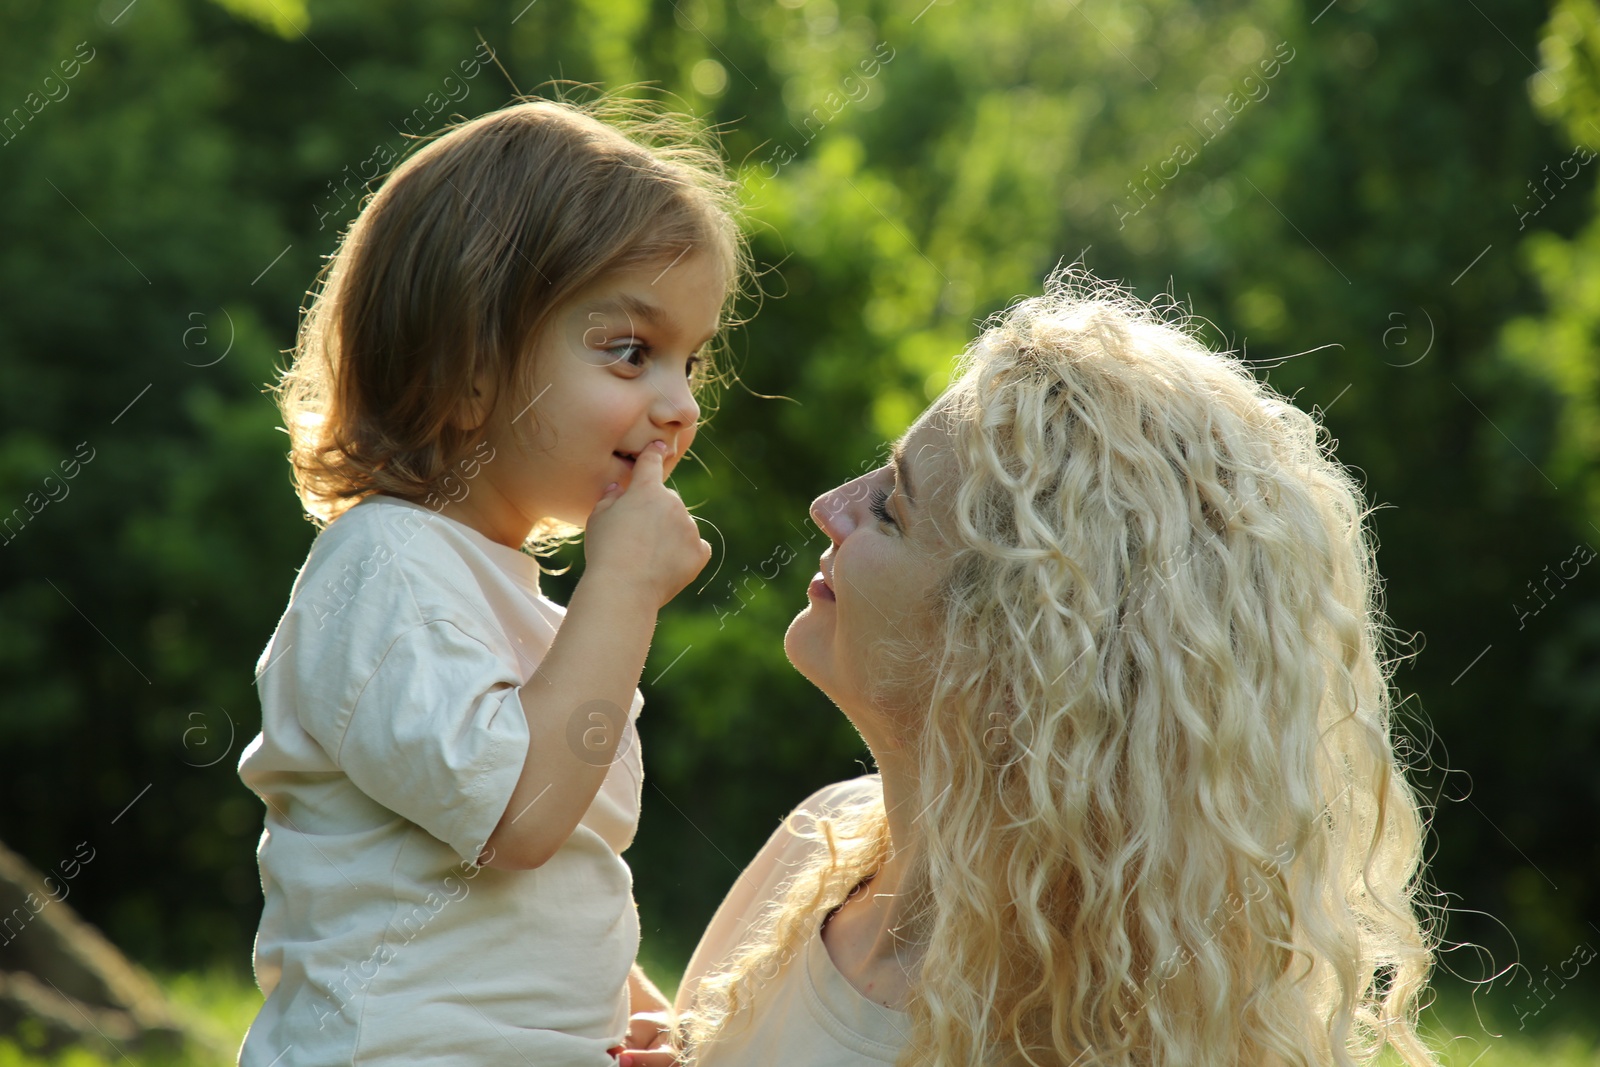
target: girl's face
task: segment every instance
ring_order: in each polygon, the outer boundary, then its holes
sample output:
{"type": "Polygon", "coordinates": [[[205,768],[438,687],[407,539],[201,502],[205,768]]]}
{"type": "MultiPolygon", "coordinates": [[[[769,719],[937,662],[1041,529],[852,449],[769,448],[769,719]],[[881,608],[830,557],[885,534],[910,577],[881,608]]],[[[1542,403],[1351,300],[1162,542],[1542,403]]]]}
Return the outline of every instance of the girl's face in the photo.
{"type": "Polygon", "coordinates": [[[794,666],[846,712],[871,746],[880,753],[902,742],[903,734],[892,725],[905,709],[872,675],[877,652],[890,640],[924,648],[935,638],[927,598],[947,570],[950,550],[940,526],[947,521],[947,502],[956,482],[949,435],[936,405],[924,413],[895,448],[892,462],[823,494],[812,503],[811,517],[832,542],[808,591],[809,604],[794,620],[785,637],[785,650],[794,666]]]}
{"type": "Polygon", "coordinates": [[[727,280],[719,261],[713,255],[690,253],[675,261],[612,274],[579,292],[544,330],[535,350],[533,395],[499,402],[484,433],[495,457],[483,465],[453,514],[501,543],[519,547],[537,523],[550,518],[582,528],[609,484],[629,485],[634,457],[656,439],[666,443],[665,472],[670,474],[694,440],[699,411],[689,385],[702,348],[717,333],[727,280]]]}

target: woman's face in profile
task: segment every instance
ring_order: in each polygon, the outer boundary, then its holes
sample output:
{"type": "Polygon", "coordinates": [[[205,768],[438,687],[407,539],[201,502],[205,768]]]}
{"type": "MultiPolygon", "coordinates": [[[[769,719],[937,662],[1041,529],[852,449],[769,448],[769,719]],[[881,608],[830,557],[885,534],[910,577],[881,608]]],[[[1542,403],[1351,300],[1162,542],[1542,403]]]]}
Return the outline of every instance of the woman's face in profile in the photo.
{"type": "MultiPolygon", "coordinates": [[[[898,640],[925,649],[934,636],[927,597],[947,570],[949,548],[940,531],[946,526],[954,466],[949,437],[936,406],[926,411],[896,447],[891,462],[823,494],[812,503],[811,518],[831,540],[808,592],[808,605],[794,620],[785,637],[786,654],[797,669],[848,713],[894,703],[893,694],[880,693],[872,699],[882,680],[872,677],[876,654],[886,643],[898,640]]],[[[851,715],[870,743],[876,742],[869,724],[851,715]]]]}

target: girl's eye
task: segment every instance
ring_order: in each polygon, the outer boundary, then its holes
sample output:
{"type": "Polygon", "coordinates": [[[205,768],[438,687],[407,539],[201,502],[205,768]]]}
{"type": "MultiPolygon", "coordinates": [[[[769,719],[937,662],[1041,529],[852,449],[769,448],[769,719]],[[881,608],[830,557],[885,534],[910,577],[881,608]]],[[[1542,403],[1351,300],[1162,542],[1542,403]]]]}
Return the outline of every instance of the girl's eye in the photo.
{"type": "Polygon", "coordinates": [[[696,356],[688,359],[686,367],[686,378],[693,379],[696,373],[703,364],[703,360],[700,357],[696,356]]]}
{"type": "Polygon", "coordinates": [[[613,355],[613,362],[624,362],[636,367],[641,366],[644,358],[649,350],[647,345],[635,339],[630,338],[607,346],[603,350],[613,355]]]}
{"type": "Polygon", "coordinates": [[[888,492],[880,488],[873,490],[870,496],[869,509],[878,520],[892,526],[897,526],[887,507],[888,492]]]}

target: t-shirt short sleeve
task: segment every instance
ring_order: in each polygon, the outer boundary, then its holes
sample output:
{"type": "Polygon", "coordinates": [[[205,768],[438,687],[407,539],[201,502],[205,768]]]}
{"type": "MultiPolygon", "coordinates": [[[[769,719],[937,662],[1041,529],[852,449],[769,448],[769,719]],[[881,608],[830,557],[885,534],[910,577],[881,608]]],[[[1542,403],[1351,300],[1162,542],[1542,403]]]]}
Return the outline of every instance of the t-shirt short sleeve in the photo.
{"type": "Polygon", "coordinates": [[[464,862],[475,863],[503,813],[523,767],[529,740],[528,726],[519,701],[519,679],[491,649],[449,621],[432,621],[410,628],[394,640],[355,700],[343,725],[303,723],[358,789],[451,847],[464,862]],[[338,729],[338,737],[318,736],[338,729]]]}

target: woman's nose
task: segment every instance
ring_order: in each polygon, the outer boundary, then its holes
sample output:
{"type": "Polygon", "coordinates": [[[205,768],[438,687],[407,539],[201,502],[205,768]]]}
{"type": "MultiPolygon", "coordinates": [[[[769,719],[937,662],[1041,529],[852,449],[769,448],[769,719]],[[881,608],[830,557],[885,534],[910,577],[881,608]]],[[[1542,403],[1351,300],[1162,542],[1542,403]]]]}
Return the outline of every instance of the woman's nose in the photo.
{"type": "Polygon", "coordinates": [[[855,528],[856,523],[851,504],[853,498],[850,492],[851,484],[832,489],[816,498],[811,505],[810,514],[815,524],[834,541],[841,541],[855,528]]]}

